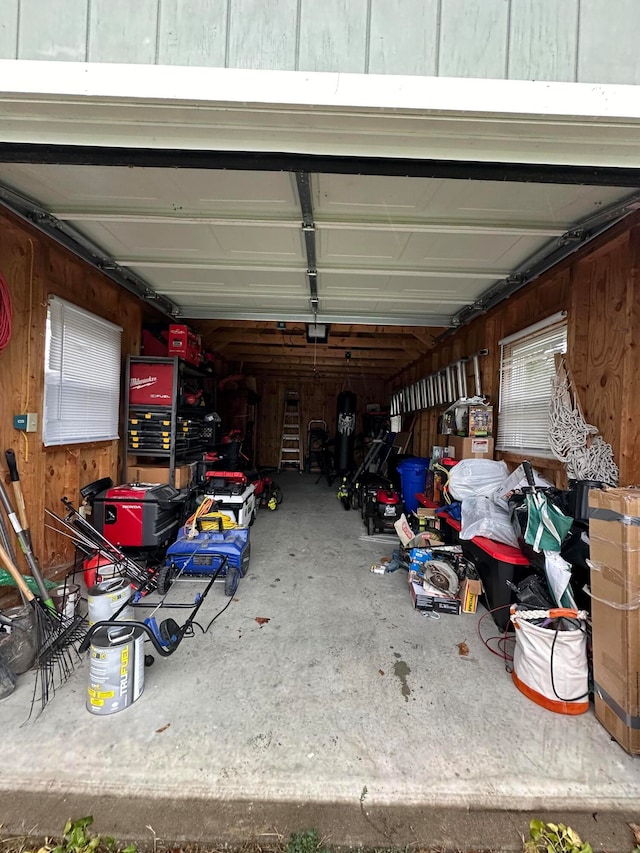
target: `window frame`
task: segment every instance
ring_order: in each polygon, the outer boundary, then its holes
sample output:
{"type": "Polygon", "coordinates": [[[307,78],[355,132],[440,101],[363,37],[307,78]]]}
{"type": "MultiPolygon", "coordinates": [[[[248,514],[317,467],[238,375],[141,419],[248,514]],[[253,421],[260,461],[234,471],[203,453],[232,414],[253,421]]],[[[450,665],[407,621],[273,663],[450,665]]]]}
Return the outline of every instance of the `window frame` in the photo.
{"type": "Polygon", "coordinates": [[[43,444],[46,448],[118,440],[120,436],[120,418],[122,359],[122,327],[56,295],[50,295],[48,299],[45,330],[42,435],[43,444]]]}
{"type": "MultiPolygon", "coordinates": [[[[561,350],[555,348],[553,352],[566,352],[568,328],[566,311],[561,311],[550,316],[540,322],[527,327],[499,341],[500,351],[499,397],[498,406],[498,426],[495,446],[498,451],[523,457],[528,456],[554,459],[554,456],[547,438],[545,447],[537,441],[527,444],[524,430],[519,433],[520,442],[512,443],[513,435],[518,432],[516,425],[507,422],[511,413],[516,418],[514,412],[526,410],[526,403],[531,401],[531,396],[524,393],[527,386],[526,380],[519,379],[513,388],[505,387],[507,371],[514,370],[514,355],[517,360],[519,351],[520,365],[515,365],[521,370],[531,366],[530,356],[521,351],[526,348],[529,352],[536,341],[543,345],[546,339],[551,347],[554,339],[560,331],[565,332],[561,350]],[[508,401],[512,413],[505,410],[505,396],[519,393],[518,399],[508,401]]],[[[539,390],[534,400],[538,413],[532,424],[539,436],[542,423],[541,410],[548,411],[552,393],[552,381],[555,374],[555,364],[549,371],[549,391],[547,400],[540,392],[545,382],[544,376],[533,385],[539,390]]]]}

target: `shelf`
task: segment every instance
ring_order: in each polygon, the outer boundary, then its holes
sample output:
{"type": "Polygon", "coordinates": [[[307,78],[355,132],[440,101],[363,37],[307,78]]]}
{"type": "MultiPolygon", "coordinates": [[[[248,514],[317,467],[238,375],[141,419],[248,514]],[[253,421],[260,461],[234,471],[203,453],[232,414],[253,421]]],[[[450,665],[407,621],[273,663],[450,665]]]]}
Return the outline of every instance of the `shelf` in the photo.
{"type": "Polygon", "coordinates": [[[158,357],[130,356],[127,361],[127,378],[125,386],[125,421],[128,433],[123,442],[126,457],[154,458],[160,460],[168,460],[169,483],[174,486],[176,465],[195,460],[201,457],[207,446],[207,440],[202,434],[205,425],[204,416],[216,408],[216,377],[188,364],[178,357],[158,357]],[[144,442],[157,440],[161,443],[168,442],[170,447],[132,447],[129,442],[134,438],[144,442]],[[199,399],[206,401],[206,405],[190,406],[184,403],[186,395],[191,393],[199,395],[199,399]],[[137,420],[139,424],[131,425],[130,420],[137,420]],[[162,401],[154,404],[154,398],[162,401]],[[185,447],[183,441],[188,441],[189,445],[185,447]]]}

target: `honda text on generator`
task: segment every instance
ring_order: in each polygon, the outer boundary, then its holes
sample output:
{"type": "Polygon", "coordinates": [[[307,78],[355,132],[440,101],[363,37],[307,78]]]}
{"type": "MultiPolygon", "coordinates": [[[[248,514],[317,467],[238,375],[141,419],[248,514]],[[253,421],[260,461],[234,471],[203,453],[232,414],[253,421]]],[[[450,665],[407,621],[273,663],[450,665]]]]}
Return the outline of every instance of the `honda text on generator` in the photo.
{"type": "Polygon", "coordinates": [[[144,550],[162,549],[170,542],[174,540],[187,512],[187,492],[178,490],[169,485],[147,484],[127,484],[108,488],[93,497],[93,523],[97,530],[110,542],[117,547],[144,550]]]}

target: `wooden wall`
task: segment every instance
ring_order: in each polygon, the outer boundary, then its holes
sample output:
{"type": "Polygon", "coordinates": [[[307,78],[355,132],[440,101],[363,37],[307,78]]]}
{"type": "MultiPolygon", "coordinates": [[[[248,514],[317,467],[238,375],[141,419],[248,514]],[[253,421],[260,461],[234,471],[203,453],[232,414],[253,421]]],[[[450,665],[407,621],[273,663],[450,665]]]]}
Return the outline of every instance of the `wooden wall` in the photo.
{"type": "Polygon", "coordinates": [[[0,271],[8,283],[13,305],[13,330],[11,342],[0,355],[0,469],[7,485],[9,480],[4,461],[4,449],[13,447],[16,453],[36,553],[47,573],[52,576],[72,560],[73,552],[67,540],[45,529],[45,506],[59,513],[64,509],[59,499],[66,494],[77,506],[80,487],[103,476],[118,477],[119,441],[46,448],[42,444],[41,428],[43,406],[45,329],[48,295],[56,294],[123,327],[123,355],[140,352],[141,303],[121,288],[55,243],[8,214],[0,213],[0,271]],[[13,415],[26,411],[37,412],[39,428],[36,433],[24,434],[13,429],[13,415]]]}
{"type": "Polygon", "coordinates": [[[257,390],[261,397],[257,410],[257,460],[260,465],[277,466],[279,462],[285,395],[286,391],[297,391],[300,396],[301,427],[305,456],[307,452],[306,437],[309,419],[320,419],[327,422],[330,438],[335,435],[337,397],[342,390],[352,390],[357,396],[357,417],[356,432],[361,432],[363,423],[362,418],[367,403],[385,403],[384,382],[363,377],[350,377],[348,381],[331,379],[303,380],[276,377],[258,378],[257,390]]]}
{"type": "MultiPolygon", "coordinates": [[[[486,347],[490,354],[480,359],[483,391],[497,407],[499,387],[499,340],[562,310],[568,311],[568,357],[587,420],[598,427],[606,441],[611,443],[619,467],[621,486],[640,482],[640,454],[637,450],[640,430],[640,355],[637,337],[640,331],[640,216],[633,215],[579,253],[437,345],[432,353],[421,359],[395,379],[390,390],[409,384],[463,357],[486,347]]],[[[416,420],[414,452],[427,457],[437,437],[436,422],[442,408],[422,412],[416,420]]],[[[532,459],[537,468],[559,484],[564,483],[564,466],[556,460],[532,459]]],[[[521,460],[517,455],[495,453],[513,466],[521,460]]]]}

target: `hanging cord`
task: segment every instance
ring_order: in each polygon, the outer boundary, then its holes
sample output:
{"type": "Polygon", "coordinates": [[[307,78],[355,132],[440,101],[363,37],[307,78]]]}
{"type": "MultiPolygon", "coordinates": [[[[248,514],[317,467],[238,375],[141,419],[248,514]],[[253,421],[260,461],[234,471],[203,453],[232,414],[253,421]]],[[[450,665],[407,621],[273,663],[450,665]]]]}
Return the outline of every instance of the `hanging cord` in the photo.
{"type": "Polygon", "coordinates": [[[0,352],[2,352],[10,342],[12,334],[12,303],[7,281],[0,272],[0,352]]]}
{"type": "Polygon", "coordinates": [[[595,480],[611,485],[618,484],[619,471],[613,457],[613,449],[598,433],[598,428],[586,422],[567,369],[564,357],[559,357],[553,384],[549,410],[549,438],[551,449],[555,457],[566,464],[568,478],[579,480],[595,480]]]}
{"type": "MultiPolygon", "coordinates": [[[[29,284],[28,318],[27,327],[26,358],[24,363],[23,386],[23,401],[21,409],[25,413],[29,412],[30,396],[31,364],[32,319],[33,317],[33,291],[34,269],[34,245],[32,239],[28,238],[30,249],[29,284]]],[[[29,459],[29,435],[24,429],[21,433],[25,445],[24,452],[24,462],[27,463],[29,459]]]]}
{"type": "Polygon", "coordinates": [[[343,390],[351,390],[351,384],[350,369],[349,371],[351,360],[351,352],[347,351],[345,354],[345,363],[346,367],[345,378],[345,382],[343,386],[343,390]]]}

